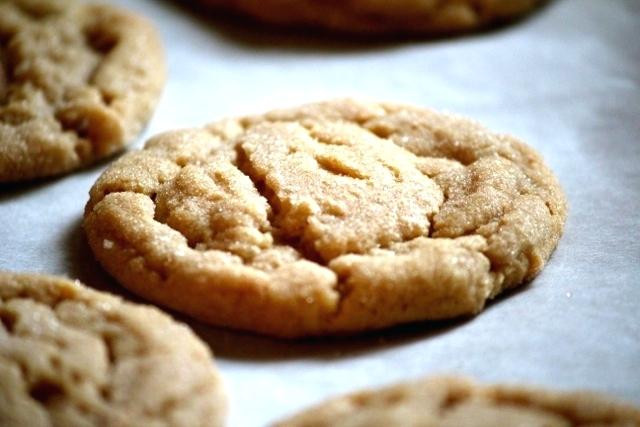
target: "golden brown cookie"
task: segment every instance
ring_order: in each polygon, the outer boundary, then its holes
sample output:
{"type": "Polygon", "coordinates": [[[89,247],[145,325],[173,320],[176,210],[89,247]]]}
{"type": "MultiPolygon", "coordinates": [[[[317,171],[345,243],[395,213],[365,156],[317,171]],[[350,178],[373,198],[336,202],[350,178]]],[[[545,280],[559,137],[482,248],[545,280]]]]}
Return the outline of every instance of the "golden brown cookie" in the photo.
{"type": "Polygon", "coordinates": [[[323,0],[199,0],[201,4],[244,14],[264,22],[277,25],[320,28],[347,33],[370,34],[416,34],[439,35],[466,32],[483,28],[515,19],[524,15],[545,1],[543,0],[354,0],[345,1],[323,0]]]}
{"type": "Polygon", "coordinates": [[[112,164],[92,187],[83,225],[94,253],[103,266],[127,288],[155,302],[189,314],[210,323],[288,337],[359,331],[426,319],[439,319],[479,313],[489,298],[529,280],[539,273],[560,239],[566,214],[566,202],[556,179],[534,151],[513,137],[493,133],[469,120],[414,107],[343,100],[308,105],[258,116],[219,121],[204,128],[169,132],[150,139],[143,150],[127,154],[112,164]]]}
{"type": "Polygon", "coordinates": [[[330,427],[419,426],[450,427],[537,426],[557,427],[570,426],[606,426],[631,427],[640,425],[640,410],[600,395],[586,392],[555,392],[539,389],[510,386],[481,386],[467,379],[451,377],[437,377],[370,391],[364,391],[336,398],[309,409],[289,419],[275,424],[280,427],[330,427]]]}
{"type": "Polygon", "coordinates": [[[137,136],[151,115],[165,80],[164,52],[157,34],[148,21],[129,12],[109,6],[80,3],[70,0],[0,0],[0,182],[23,180],[60,174],[85,166],[120,150],[137,136]]]}
{"type": "Polygon", "coordinates": [[[154,308],[125,302],[114,296],[92,290],[79,283],[56,277],[0,272],[0,425],[5,427],[20,426],[218,426],[223,424],[226,408],[226,398],[209,350],[190,330],[154,308]]]}

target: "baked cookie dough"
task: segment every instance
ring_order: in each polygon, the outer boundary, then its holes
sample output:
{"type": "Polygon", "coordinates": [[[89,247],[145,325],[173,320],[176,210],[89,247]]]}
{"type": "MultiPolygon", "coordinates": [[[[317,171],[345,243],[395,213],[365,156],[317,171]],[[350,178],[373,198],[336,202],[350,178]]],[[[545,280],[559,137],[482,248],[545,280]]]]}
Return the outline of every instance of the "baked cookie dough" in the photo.
{"type": "Polygon", "coordinates": [[[77,282],[55,277],[0,272],[0,425],[5,427],[20,426],[206,426],[218,426],[223,424],[226,407],[226,398],[209,350],[185,325],[179,324],[155,308],[124,302],[120,298],[92,290],[77,282]]]}
{"type": "Polygon", "coordinates": [[[60,174],[85,166],[120,150],[137,135],[150,117],[165,81],[164,52],[157,34],[148,21],[131,13],[111,6],[80,3],[70,0],[0,0],[0,182],[23,180],[60,174]]]}
{"type": "Polygon", "coordinates": [[[289,419],[275,424],[280,427],[367,426],[439,426],[444,427],[543,426],[552,427],[585,425],[594,426],[640,426],[640,410],[617,402],[603,396],[586,392],[557,392],[512,386],[481,386],[467,379],[451,377],[439,377],[398,385],[378,390],[360,392],[330,400],[289,419]]]}
{"type": "Polygon", "coordinates": [[[367,34],[388,33],[439,35],[468,32],[515,19],[524,15],[545,1],[543,0],[396,0],[392,1],[378,0],[354,0],[338,2],[327,0],[199,0],[202,4],[241,13],[270,24],[289,26],[321,28],[338,32],[367,34]]]}
{"type": "Polygon", "coordinates": [[[148,140],[144,150],[131,152],[114,162],[93,185],[85,211],[84,227],[91,247],[101,264],[126,287],[144,297],[211,323],[286,337],[360,331],[427,319],[441,319],[478,313],[489,299],[538,275],[558,242],[566,216],[565,198],[557,182],[538,154],[515,138],[494,133],[469,120],[414,107],[340,100],[275,111],[260,116],[223,120],[203,128],[165,133],[148,140]]]}

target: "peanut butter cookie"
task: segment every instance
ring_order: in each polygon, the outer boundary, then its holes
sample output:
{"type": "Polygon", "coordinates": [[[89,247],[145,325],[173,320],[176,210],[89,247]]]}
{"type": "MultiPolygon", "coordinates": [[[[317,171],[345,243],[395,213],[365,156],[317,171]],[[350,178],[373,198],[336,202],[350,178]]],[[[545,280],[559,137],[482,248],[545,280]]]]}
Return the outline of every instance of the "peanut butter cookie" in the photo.
{"type": "Polygon", "coordinates": [[[157,34],[146,20],[131,13],[110,6],[80,3],[70,0],[9,0],[0,2],[0,182],[23,180],[60,174],[85,166],[114,153],[136,137],[151,115],[165,80],[164,53],[157,34]]]}
{"type": "Polygon", "coordinates": [[[510,386],[481,386],[463,378],[441,377],[397,385],[377,390],[359,392],[330,400],[276,425],[280,427],[329,426],[346,427],[373,426],[439,426],[443,427],[542,426],[554,427],[586,425],[593,426],[640,426],[640,410],[596,394],[585,392],[555,392],[539,389],[510,386]]]}
{"type": "Polygon", "coordinates": [[[218,426],[223,424],[226,407],[226,400],[210,351],[187,327],[176,322],[155,308],[128,303],[116,297],[92,290],[76,282],[54,277],[0,272],[0,425],[7,427],[18,426],[148,426],[218,426]]]}
{"type": "Polygon", "coordinates": [[[126,287],[151,300],[212,323],[287,337],[359,331],[426,319],[440,319],[478,313],[489,298],[529,280],[539,273],[558,242],[566,216],[566,202],[556,179],[534,151],[513,137],[493,133],[469,120],[414,107],[343,100],[313,104],[254,117],[224,120],[199,129],[170,132],[152,138],[143,150],[127,154],[110,165],[92,188],[83,221],[90,245],[100,263],[126,287]]]}
{"type": "Polygon", "coordinates": [[[483,28],[515,19],[524,15],[543,2],[543,0],[397,0],[393,1],[375,0],[354,0],[337,2],[329,0],[198,0],[204,5],[225,9],[251,16],[263,22],[278,25],[301,27],[312,27],[347,33],[372,34],[416,34],[439,35],[466,32],[483,28]]]}

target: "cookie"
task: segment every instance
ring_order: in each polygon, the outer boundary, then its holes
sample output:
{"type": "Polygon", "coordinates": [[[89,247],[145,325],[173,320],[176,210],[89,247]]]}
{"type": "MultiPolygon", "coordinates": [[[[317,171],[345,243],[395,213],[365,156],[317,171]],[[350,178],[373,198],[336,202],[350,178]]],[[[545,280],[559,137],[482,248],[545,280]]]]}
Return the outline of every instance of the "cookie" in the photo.
{"type": "Polygon", "coordinates": [[[85,211],[84,226],[90,246],[101,264],[127,288],[153,301],[211,323],[285,337],[353,332],[428,319],[442,319],[478,313],[489,298],[532,279],[542,268],[559,241],[566,215],[566,203],[559,185],[538,154],[513,137],[496,134],[471,121],[416,107],[338,100],[271,112],[261,116],[223,120],[200,129],[172,131],[152,138],[143,150],[129,153],[112,164],[94,184],[85,211]]]}
{"type": "Polygon", "coordinates": [[[557,392],[512,386],[481,386],[467,379],[451,377],[437,377],[371,391],[364,391],[333,399],[276,424],[280,427],[327,426],[390,426],[394,425],[479,427],[486,426],[572,426],[576,425],[605,426],[640,426],[640,410],[596,394],[585,392],[557,392]]]}
{"type": "Polygon", "coordinates": [[[412,34],[441,35],[466,32],[484,28],[518,18],[529,12],[545,1],[541,0],[406,0],[399,1],[355,0],[344,2],[309,0],[200,0],[201,4],[244,14],[266,23],[293,27],[318,28],[346,33],[367,34],[412,34]]]}
{"type": "Polygon", "coordinates": [[[210,351],[190,330],[154,308],[125,302],[117,297],[92,290],[79,283],[57,277],[0,272],[0,426],[139,426],[144,425],[163,426],[188,425],[217,426],[223,424],[226,406],[220,378],[213,364],[210,351]]]}
{"type": "Polygon", "coordinates": [[[148,21],[131,13],[111,6],[80,3],[69,0],[12,0],[0,2],[0,182],[24,180],[61,174],[83,167],[120,150],[137,136],[150,117],[165,81],[164,52],[157,34],[148,21]]]}

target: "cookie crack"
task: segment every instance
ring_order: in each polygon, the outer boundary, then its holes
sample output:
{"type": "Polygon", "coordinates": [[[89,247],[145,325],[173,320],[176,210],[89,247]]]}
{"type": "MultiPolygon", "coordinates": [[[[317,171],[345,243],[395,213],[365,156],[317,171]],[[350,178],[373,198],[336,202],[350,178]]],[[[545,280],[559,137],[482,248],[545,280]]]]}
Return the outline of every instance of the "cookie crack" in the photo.
{"type": "MultiPolygon", "coordinates": [[[[412,151],[395,141],[393,136],[402,132],[397,129],[379,125],[375,127],[371,122],[380,118],[374,118],[367,121],[361,125],[362,129],[381,139],[389,141],[407,153],[419,158],[432,158],[443,159],[456,162],[467,167],[477,160],[476,158],[465,158],[463,154],[455,153],[438,153],[439,155],[433,155],[437,153],[432,153],[428,155],[417,153],[412,151]]],[[[437,144],[455,147],[457,144],[447,141],[448,137],[440,130],[435,130],[430,133],[437,144]]],[[[414,131],[418,126],[412,125],[414,131]]],[[[403,135],[402,139],[408,138],[403,135]]]]}
{"type": "Polygon", "coordinates": [[[585,419],[577,414],[569,408],[563,408],[556,406],[534,401],[516,393],[511,393],[498,390],[492,395],[493,401],[496,405],[511,405],[520,407],[526,410],[535,409],[555,415],[562,418],[571,425],[580,425],[584,423],[595,423],[614,424],[617,420],[614,414],[606,415],[602,415],[598,414],[595,418],[591,418],[585,419]]]}
{"type": "MultiPolygon", "coordinates": [[[[387,249],[396,244],[407,243],[419,237],[429,237],[431,234],[433,219],[438,210],[425,214],[429,224],[426,231],[418,236],[407,236],[390,241],[380,242],[375,246],[363,251],[348,251],[327,259],[321,256],[314,246],[313,242],[304,242],[304,233],[294,236],[285,236],[280,230],[277,218],[283,214],[280,200],[269,188],[262,177],[255,171],[240,143],[234,146],[236,154],[235,165],[238,170],[250,179],[256,190],[267,202],[270,208],[268,218],[272,235],[275,245],[284,245],[292,247],[305,259],[326,268],[337,256],[354,255],[369,255],[376,250],[387,249]]],[[[371,179],[354,168],[334,162],[332,158],[321,154],[313,155],[319,168],[336,175],[348,177],[352,179],[365,180],[371,179]]],[[[330,139],[323,138],[316,134],[309,125],[301,125],[316,143],[325,143],[331,145],[345,145],[330,139]]],[[[380,164],[388,170],[396,182],[402,181],[401,171],[381,160],[380,164]]],[[[405,150],[406,154],[411,154],[405,150]]]]}
{"type": "Polygon", "coordinates": [[[566,422],[571,425],[579,425],[586,422],[591,423],[613,423],[617,420],[614,415],[606,416],[599,415],[594,418],[585,419],[577,415],[569,408],[565,409],[540,402],[533,401],[525,396],[521,396],[499,389],[495,389],[481,392],[480,396],[468,389],[450,389],[447,394],[440,404],[439,412],[441,416],[445,417],[467,403],[472,403],[476,398],[481,397],[480,403],[484,401],[486,405],[491,407],[510,406],[514,406],[522,409],[526,411],[535,410],[562,418],[566,422]]]}
{"type": "Polygon", "coordinates": [[[6,105],[8,101],[9,91],[9,84],[11,77],[12,72],[9,61],[7,57],[6,50],[6,45],[11,37],[0,37],[0,106],[6,105]]]}
{"type": "MultiPolygon", "coordinates": [[[[160,278],[162,282],[166,282],[170,275],[167,271],[165,266],[161,266],[156,263],[150,262],[150,250],[145,251],[139,249],[136,245],[131,243],[125,238],[118,237],[111,231],[102,232],[101,245],[106,249],[113,249],[125,254],[127,258],[126,263],[128,264],[137,259],[143,263],[146,269],[160,278]]],[[[101,203],[108,194],[127,193],[140,194],[148,197],[154,204],[154,211],[156,207],[152,197],[156,192],[148,192],[143,189],[111,189],[104,192],[101,198],[93,203],[90,200],[87,206],[87,211],[92,212],[99,203],[101,203]]],[[[184,236],[180,231],[175,229],[164,223],[153,218],[153,221],[168,227],[184,236]]]]}
{"type": "Polygon", "coordinates": [[[324,155],[315,155],[314,158],[319,168],[334,175],[355,179],[364,180],[370,178],[356,169],[357,168],[350,167],[337,159],[324,155]]]}
{"type": "MultiPolygon", "coordinates": [[[[488,225],[492,223],[498,219],[505,216],[514,211],[519,206],[511,204],[506,207],[502,208],[500,211],[493,215],[488,219],[470,229],[464,231],[460,233],[456,233],[452,235],[440,236],[433,236],[433,234],[438,233],[441,229],[435,224],[431,223],[431,232],[429,237],[438,238],[445,237],[454,238],[478,235],[485,237],[478,233],[479,229],[488,225]]],[[[445,202],[450,198],[445,197],[445,202]]]]}
{"type": "Polygon", "coordinates": [[[40,403],[45,407],[49,406],[54,401],[64,396],[65,394],[63,387],[62,387],[54,381],[46,378],[41,378],[29,386],[29,393],[32,398],[40,403]]]}
{"type": "MultiPolygon", "coordinates": [[[[16,324],[16,319],[15,315],[0,308],[0,323],[8,334],[12,334],[14,330],[15,322],[16,324]]],[[[4,299],[2,302],[5,303],[4,299]]]]}
{"type": "Polygon", "coordinates": [[[450,411],[454,409],[458,406],[470,400],[471,396],[470,390],[466,389],[461,389],[453,388],[449,389],[447,394],[440,404],[440,412],[445,413],[450,411]]]}
{"type": "MultiPolygon", "coordinates": [[[[314,158],[320,168],[330,173],[341,176],[364,180],[369,179],[367,175],[356,168],[346,164],[336,157],[332,157],[325,154],[315,154],[314,158]]],[[[347,145],[346,143],[335,139],[328,138],[316,131],[313,125],[306,123],[299,123],[306,131],[309,137],[316,143],[332,146],[340,146],[347,145]]],[[[389,171],[397,182],[401,182],[402,178],[400,170],[385,161],[379,163],[389,171]]],[[[358,121],[358,120],[353,121],[358,125],[359,129],[368,130],[363,127],[364,120],[358,121]]],[[[297,151],[294,147],[290,147],[290,155],[297,151]]],[[[397,147],[408,153],[403,147],[397,147]]]]}
{"type": "MultiPolygon", "coordinates": [[[[258,194],[266,200],[269,207],[269,211],[267,217],[269,224],[271,235],[274,241],[274,246],[283,245],[291,247],[297,251],[303,258],[307,260],[323,266],[328,265],[314,249],[302,243],[301,236],[294,237],[290,236],[285,236],[276,223],[275,218],[281,213],[281,206],[279,201],[263,180],[258,177],[240,144],[236,144],[234,148],[236,156],[234,166],[253,183],[254,187],[258,194]]],[[[250,261],[245,259],[245,262],[250,261]]]]}
{"type": "Polygon", "coordinates": [[[85,44],[88,48],[97,54],[98,60],[88,75],[86,82],[88,86],[95,88],[101,97],[101,101],[107,108],[113,103],[115,96],[96,84],[96,77],[103,67],[107,57],[112,50],[118,45],[119,41],[117,37],[113,35],[95,28],[86,28],[83,33],[85,44]]]}
{"type": "MultiPolygon", "coordinates": [[[[496,156],[516,166],[517,169],[523,173],[526,179],[526,185],[519,183],[517,185],[517,195],[510,199],[514,202],[520,197],[525,196],[533,196],[538,198],[545,205],[551,216],[554,216],[549,202],[537,192],[531,190],[530,188],[538,189],[539,187],[527,172],[525,168],[521,167],[517,162],[502,154],[495,152],[496,156]]],[[[456,234],[455,237],[467,236],[477,234],[478,229],[490,224],[499,218],[503,217],[516,210],[520,206],[516,203],[510,203],[501,207],[500,211],[496,213],[482,223],[460,234],[456,234]]],[[[481,188],[486,187],[482,181],[473,180],[468,189],[470,189],[469,194],[474,194],[481,188]]],[[[437,184],[442,191],[443,195],[443,202],[440,207],[444,206],[451,198],[450,192],[443,185],[437,184]]],[[[509,194],[501,187],[491,186],[503,194],[509,194]]],[[[439,228],[433,223],[433,232],[438,232],[439,228]]],[[[465,167],[466,171],[474,162],[465,167]]]]}
{"type": "MultiPolygon", "coordinates": [[[[63,131],[69,131],[74,133],[76,139],[74,147],[77,156],[83,162],[101,155],[100,150],[104,150],[102,146],[109,143],[103,140],[104,134],[94,120],[90,120],[91,115],[69,113],[63,106],[56,108],[54,116],[63,131]]],[[[111,106],[115,99],[115,96],[96,83],[96,78],[105,65],[106,57],[110,51],[114,49],[119,42],[117,37],[95,28],[88,27],[82,31],[85,48],[97,54],[97,59],[91,70],[87,74],[84,84],[95,91],[100,97],[99,101],[102,106],[113,113],[117,114],[111,106]]],[[[73,99],[67,99],[64,104],[73,103],[73,99]]]]}
{"type": "Polygon", "coordinates": [[[64,395],[64,392],[60,385],[45,377],[36,378],[33,382],[29,379],[29,370],[27,364],[23,360],[12,358],[11,359],[0,355],[0,359],[2,366],[7,367],[12,366],[16,367],[20,377],[20,381],[24,386],[27,393],[36,405],[45,412],[48,405],[53,398],[59,396],[64,395]]]}

